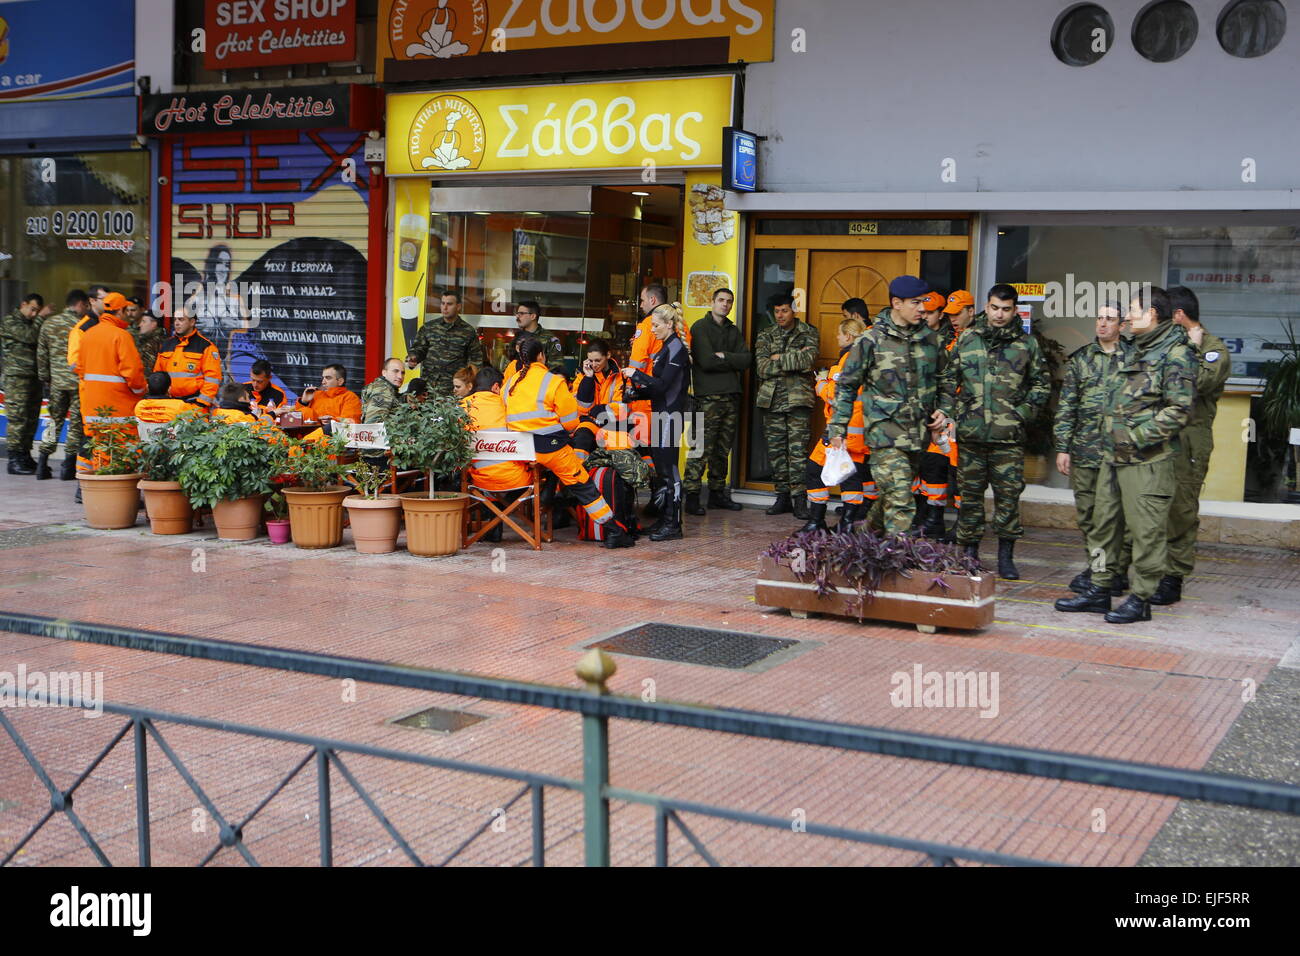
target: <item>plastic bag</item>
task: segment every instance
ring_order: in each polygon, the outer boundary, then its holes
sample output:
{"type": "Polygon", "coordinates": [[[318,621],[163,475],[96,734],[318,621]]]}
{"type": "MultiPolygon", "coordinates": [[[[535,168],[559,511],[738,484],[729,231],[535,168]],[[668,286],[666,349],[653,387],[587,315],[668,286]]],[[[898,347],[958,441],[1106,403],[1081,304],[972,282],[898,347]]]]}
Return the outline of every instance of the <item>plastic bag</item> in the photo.
{"type": "Polygon", "coordinates": [[[831,487],[836,486],[856,472],[856,465],[847,450],[831,447],[827,449],[822,472],[822,480],[825,487],[831,487]]]}

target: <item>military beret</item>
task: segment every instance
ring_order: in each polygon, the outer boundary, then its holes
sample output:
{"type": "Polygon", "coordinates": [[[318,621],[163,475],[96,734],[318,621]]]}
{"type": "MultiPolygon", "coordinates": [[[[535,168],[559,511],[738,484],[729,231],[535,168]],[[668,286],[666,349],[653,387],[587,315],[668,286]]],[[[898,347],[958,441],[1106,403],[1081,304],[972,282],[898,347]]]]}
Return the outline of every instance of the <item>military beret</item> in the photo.
{"type": "Polygon", "coordinates": [[[889,284],[889,293],[891,298],[896,297],[902,299],[918,298],[927,295],[931,290],[930,284],[919,278],[908,274],[894,278],[889,284]]]}

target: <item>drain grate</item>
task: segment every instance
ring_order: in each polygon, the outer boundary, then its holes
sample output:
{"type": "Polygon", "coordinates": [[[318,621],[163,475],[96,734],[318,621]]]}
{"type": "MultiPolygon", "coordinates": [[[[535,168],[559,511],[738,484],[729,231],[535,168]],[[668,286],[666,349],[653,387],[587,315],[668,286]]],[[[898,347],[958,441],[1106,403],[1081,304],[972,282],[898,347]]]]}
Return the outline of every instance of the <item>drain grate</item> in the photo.
{"type": "Polygon", "coordinates": [[[466,728],[488,718],[484,716],[462,711],[434,707],[425,709],[404,717],[392,720],[391,723],[410,728],[438,733],[449,734],[466,728]]]}
{"type": "Polygon", "coordinates": [[[613,653],[669,661],[732,669],[745,669],[777,653],[799,645],[799,641],[703,628],[654,623],[637,626],[589,646],[613,653]]]}

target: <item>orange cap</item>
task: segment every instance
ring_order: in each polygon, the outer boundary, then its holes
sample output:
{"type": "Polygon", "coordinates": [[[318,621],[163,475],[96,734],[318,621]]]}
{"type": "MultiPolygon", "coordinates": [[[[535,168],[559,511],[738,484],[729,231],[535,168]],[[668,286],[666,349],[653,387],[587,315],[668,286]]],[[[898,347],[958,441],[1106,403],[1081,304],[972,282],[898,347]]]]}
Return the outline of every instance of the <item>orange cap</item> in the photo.
{"type": "Polygon", "coordinates": [[[945,304],[945,298],[939,293],[931,290],[922,300],[922,309],[928,312],[940,309],[945,304]]]}
{"type": "Polygon", "coordinates": [[[120,293],[110,292],[105,296],[104,303],[104,310],[110,312],[117,314],[129,304],[126,297],[120,293]]]}
{"type": "Polygon", "coordinates": [[[971,293],[966,290],[958,290],[949,295],[947,302],[947,306],[943,310],[945,314],[956,314],[963,308],[967,306],[973,306],[975,301],[971,293]]]}

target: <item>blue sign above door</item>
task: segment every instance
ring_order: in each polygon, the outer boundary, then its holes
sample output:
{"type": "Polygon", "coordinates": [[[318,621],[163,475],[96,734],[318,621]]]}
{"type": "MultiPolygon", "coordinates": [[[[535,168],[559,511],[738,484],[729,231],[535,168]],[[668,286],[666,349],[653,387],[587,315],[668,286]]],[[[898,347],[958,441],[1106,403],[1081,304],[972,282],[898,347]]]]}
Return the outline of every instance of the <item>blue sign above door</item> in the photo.
{"type": "Polygon", "coordinates": [[[36,100],[57,100],[114,95],[134,95],[134,0],[16,0],[0,4],[0,104],[36,100]]]}

